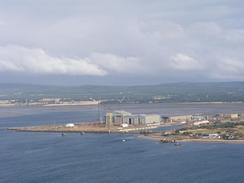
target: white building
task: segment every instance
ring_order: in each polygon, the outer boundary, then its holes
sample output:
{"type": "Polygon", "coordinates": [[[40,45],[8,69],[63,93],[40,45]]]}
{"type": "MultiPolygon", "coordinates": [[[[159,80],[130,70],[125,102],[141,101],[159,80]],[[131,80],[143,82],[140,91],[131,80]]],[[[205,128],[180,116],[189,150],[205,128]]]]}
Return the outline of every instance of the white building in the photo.
{"type": "Polygon", "coordinates": [[[125,128],[129,126],[128,125],[127,123],[123,123],[122,122],[121,127],[125,128]]]}
{"type": "Polygon", "coordinates": [[[204,121],[198,121],[193,123],[194,127],[195,126],[205,125],[211,123],[207,120],[202,120],[204,121]]]}
{"type": "Polygon", "coordinates": [[[209,134],[208,137],[211,138],[216,138],[220,139],[222,137],[220,135],[216,133],[217,134],[209,134]]]}
{"type": "Polygon", "coordinates": [[[72,128],[76,125],[72,123],[67,123],[65,126],[65,127],[72,128]]]}
{"type": "Polygon", "coordinates": [[[230,114],[231,121],[232,120],[237,120],[239,117],[239,115],[237,114],[230,114]]]}

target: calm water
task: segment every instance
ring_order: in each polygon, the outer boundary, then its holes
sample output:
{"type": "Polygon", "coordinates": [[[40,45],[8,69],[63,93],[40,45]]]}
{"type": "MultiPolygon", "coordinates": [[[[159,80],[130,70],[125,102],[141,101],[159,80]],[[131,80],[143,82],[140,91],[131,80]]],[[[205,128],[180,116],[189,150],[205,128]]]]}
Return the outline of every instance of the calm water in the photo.
{"type": "MultiPolygon", "coordinates": [[[[142,139],[130,135],[86,134],[82,136],[78,134],[68,134],[63,137],[59,134],[35,133],[18,133],[0,130],[0,182],[68,182],[108,183],[119,182],[153,182],[166,182],[191,182],[198,183],[213,182],[228,183],[232,182],[237,183],[244,183],[244,177],[243,173],[244,165],[244,145],[228,144],[209,144],[187,143],[180,147],[176,147],[171,144],[160,144],[157,142],[142,139]],[[121,141],[126,138],[126,142],[121,141]]],[[[93,121],[98,119],[98,112],[96,107],[88,107],[84,108],[76,107],[66,108],[18,108],[0,109],[0,127],[35,125],[45,124],[58,122],[59,123],[82,121],[93,121]]],[[[105,110],[116,109],[140,113],[158,113],[164,115],[205,112],[205,113],[228,112],[240,112],[244,111],[244,104],[201,105],[179,104],[152,104],[148,105],[126,105],[116,106],[112,105],[103,107],[105,110]]]]}

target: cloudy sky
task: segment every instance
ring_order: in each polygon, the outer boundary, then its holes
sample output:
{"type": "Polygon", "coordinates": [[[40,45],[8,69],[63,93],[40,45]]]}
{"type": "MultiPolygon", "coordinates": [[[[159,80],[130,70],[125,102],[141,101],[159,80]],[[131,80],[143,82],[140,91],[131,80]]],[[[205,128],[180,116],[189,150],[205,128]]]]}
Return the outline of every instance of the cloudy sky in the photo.
{"type": "Polygon", "coordinates": [[[193,81],[223,81],[244,80],[244,0],[132,0],[8,0],[0,0],[0,83],[22,83],[76,85],[85,84],[150,84],[170,82],[193,81]]]}

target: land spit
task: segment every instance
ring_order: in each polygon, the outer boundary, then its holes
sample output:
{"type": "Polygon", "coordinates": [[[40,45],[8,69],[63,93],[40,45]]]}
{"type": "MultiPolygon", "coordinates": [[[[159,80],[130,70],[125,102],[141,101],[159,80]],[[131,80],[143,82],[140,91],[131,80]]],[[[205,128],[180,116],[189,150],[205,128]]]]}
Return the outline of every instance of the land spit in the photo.
{"type": "Polygon", "coordinates": [[[151,129],[157,128],[160,126],[143,126],[133,127],[123,128],[119,126],[114,126],[108,127],[103,124],[99,123],[92,123],[88,124],[84,123],[79,123],[77,124],[76,124],[72,127],[68,127],[65,125],[44,125],[40,126],[22,127],[18,127],[8,128],[8,130],[12,130],[18,132],[47,132],[66,133],[83,133],[81,132],[90,133],[129,133],[133,134],[144,133],[149,133],[147,132],[151,129]]]}
{"type": "MultiPolygon", "coordinates": [[[[158,126],[140,126],[123,128],[119,126],[114,126],[108,127],[101,123],[78,123],[71,127],[67,127],[67,125],[44,125],[40,126],[22,127],[18,127],[8,128],[8,130],[12,130],[18,132],[38,132],[61,133],[117,133],[140,134],[144,134],[138,136],[141,138],[149,139],[158,141],[162,143],[167,143],[171,142],[175,143],[182,142],[187,142],[208,143],[225,143],[240,144],[244,144],[244,138],[239,138],[234,140],[229,140],[218,138],[205,138],[187,135],[179,134],[162,135],[163,132],[152,131],[152,129],[168,126],[174,125],[176,124],[165,124],[158,126]]],[[[230,129],[224,129],[211,129],[209,132],[213,133],[217,130],[218,131],[225,131],[230,129]]],[[[239,126],[238,125],[239,135],[244,128],[239,126]]],[[[171,131],[164,131],[163,133],[171,133],[171,131]]],[[[204,130],[200,129],[196,129],[197,132],[204,130]]]]}

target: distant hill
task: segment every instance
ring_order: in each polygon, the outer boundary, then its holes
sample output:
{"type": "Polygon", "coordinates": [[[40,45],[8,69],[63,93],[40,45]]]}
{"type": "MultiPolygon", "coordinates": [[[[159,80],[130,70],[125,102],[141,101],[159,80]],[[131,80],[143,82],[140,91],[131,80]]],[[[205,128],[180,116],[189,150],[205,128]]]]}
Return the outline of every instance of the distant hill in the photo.
{"type": "Polygon", "coordinates": [[[66,86],[52,86],[32,85],[24,84],[26,85],[16,84],[0,84],[0,99],[12,99],[23,100],[30,99],[35,100],[43,98],[68,98],[76,100],[90,100],[88,99],[104,100],[115,103],[119,102],[124,103],[137,103],[160,102],[236,102],[240,101],[244,102],[244,82],[219,82],[215,83],[176,83],[155,85],[135,86],[95,86],[91,85],[64,87],[66,86]]]}

